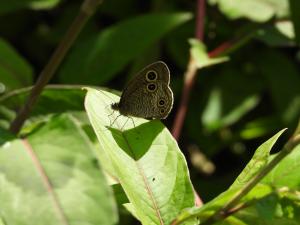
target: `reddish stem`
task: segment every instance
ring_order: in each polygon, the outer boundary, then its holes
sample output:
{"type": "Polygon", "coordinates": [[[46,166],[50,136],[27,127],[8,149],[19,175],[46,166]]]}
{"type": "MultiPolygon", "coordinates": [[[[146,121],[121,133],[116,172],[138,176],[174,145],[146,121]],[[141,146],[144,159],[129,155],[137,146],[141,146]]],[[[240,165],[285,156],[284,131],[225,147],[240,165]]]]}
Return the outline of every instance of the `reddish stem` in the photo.
{"type": "Polygon", "coordinates": [[[205,15],[205,0],[197,0],[197,4],[196,21],[196,28],[195,37],[200,40],[203,40],[204,38],[204,33],[205,15]]]}
{"type": "MultiPolygon", "coordinates": [[[[181,101],[176,115],[172,130],[172,133],[175,139],[178,140],[181,132],[186,115],[189,99],[191,90],[193,89],[195,79],[197,71],[197,68],[193,59],[191,55],[188,63],[187,70],[184,77],[185,78],[184,82],[183,93],[182,91],[181,101]]],[[[195,33],[195,37],[198,39],[203,41],[204,33],[205,9],[205,0],[197,0],[196,22],[195,33]]]]}
{"type": "Polygon", "coordinates": [[[175,139],[178,140],[180,136],[182,128],[185,118],[189,101],[191,90],[193,89],[195,77],[197,70],[197,68],[192,57],[190,57],[187,70],[185,74],[184,86],[183,89],[180,103],[172,129],[172,133],[175,139]]]}

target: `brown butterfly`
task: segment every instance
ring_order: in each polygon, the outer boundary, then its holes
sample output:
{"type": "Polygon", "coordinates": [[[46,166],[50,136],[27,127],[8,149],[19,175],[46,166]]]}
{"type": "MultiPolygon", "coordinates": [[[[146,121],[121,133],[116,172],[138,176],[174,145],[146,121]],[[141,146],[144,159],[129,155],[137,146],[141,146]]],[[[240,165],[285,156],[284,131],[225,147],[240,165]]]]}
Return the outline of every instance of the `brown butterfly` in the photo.
{"type": "Polygon", "coordinates": [[[138,73],[128,84],[123,91],[119,102],[111,104],[111,108],[120,112],[121,115],[139,117],[149,119],[165,119],[171,111],[173,104],[173,93],[169,86],[170,80],[170,72],[166,64],[162,61],[158,61],[147,66],[138,73]]]}

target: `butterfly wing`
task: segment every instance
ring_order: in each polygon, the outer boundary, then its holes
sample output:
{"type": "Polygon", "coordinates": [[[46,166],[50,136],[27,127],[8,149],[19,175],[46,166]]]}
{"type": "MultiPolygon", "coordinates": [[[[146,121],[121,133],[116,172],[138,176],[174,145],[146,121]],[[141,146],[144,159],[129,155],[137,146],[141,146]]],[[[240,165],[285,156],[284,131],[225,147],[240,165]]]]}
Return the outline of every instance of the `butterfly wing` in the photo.
{"type": "Polygon", "coordinates": [[[119,105],[119,110],[121,114],[139,117],[148,118],[166,118],[170,111],[172,107],[173,103],[173,94],[169,86],[170,78],[170,73],[168,68],[166,64],[160,61],[155,63],[151,64],[138,73],[136,77],[132,79],[124,90],[121,97],[119,105]]]}

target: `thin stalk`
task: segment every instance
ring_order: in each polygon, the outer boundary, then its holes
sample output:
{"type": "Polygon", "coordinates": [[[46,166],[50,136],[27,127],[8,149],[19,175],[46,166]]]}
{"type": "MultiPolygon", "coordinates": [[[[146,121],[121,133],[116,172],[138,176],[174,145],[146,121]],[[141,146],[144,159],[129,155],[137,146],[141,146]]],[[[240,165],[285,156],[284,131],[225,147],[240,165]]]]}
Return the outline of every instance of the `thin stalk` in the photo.
{"type": "Polygon", "coordinates": [[[10,131],[15,134],[18,134],[22,127],[26,119],[28,118],[42,91],[46,85],[53,76],[57,70],[62,61],[69,50],[78,36],[80,32],[88,20],[94,12],[99,4],[102,3],[102,0],[85,0],[82,5],[78,14],[68,30],[51,57],[48,63],[45,67],[40,74],[38,79],[36,83],[33,87],[29,96],[23,107],[21,108],[16,117],[12,122],[10,126],[10,131]]]}
{"type": "MultiPolygon", "coordinates": [[[[177,140],[179,139],[184,122],[185,119],[191,92],[194,86],[196,74],[197,74],[197,66],[191,54],[190,57],[184,77],[184,85],[183,89],[180,103],[173,125],[172,129],[172,133],[175,139],[177,140]]],[[[196,18],[195,37],[199,40],[203,41],[204,35],[204,31],[205,13],[206,7],[205,0],[197,0],[196,18]]]]}

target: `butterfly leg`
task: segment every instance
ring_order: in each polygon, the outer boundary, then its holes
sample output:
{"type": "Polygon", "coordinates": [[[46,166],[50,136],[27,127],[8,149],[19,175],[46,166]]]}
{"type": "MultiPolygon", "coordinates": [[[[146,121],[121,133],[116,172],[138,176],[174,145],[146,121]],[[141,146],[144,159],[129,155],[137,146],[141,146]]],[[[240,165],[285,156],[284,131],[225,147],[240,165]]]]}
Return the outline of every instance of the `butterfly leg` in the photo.
{"type": "Polygon", "coordinates": [[[136,127],[134,121],[135,120],[131,117],[129,117],[131,120],[133,124],[134,128],[136,127]]]}
{"type": "Polygon", "coordinates": [[[117,119],[121,116],[121,114],[117,116],[110,125],[110,127],[114,124],[117,119]]]}
{"type": "Polygon", "coordinates": [[[130,117],[127,117],[127,119],[121,128],[121,131],[123,131],[123,129],[128,121],[130,117]]]}

